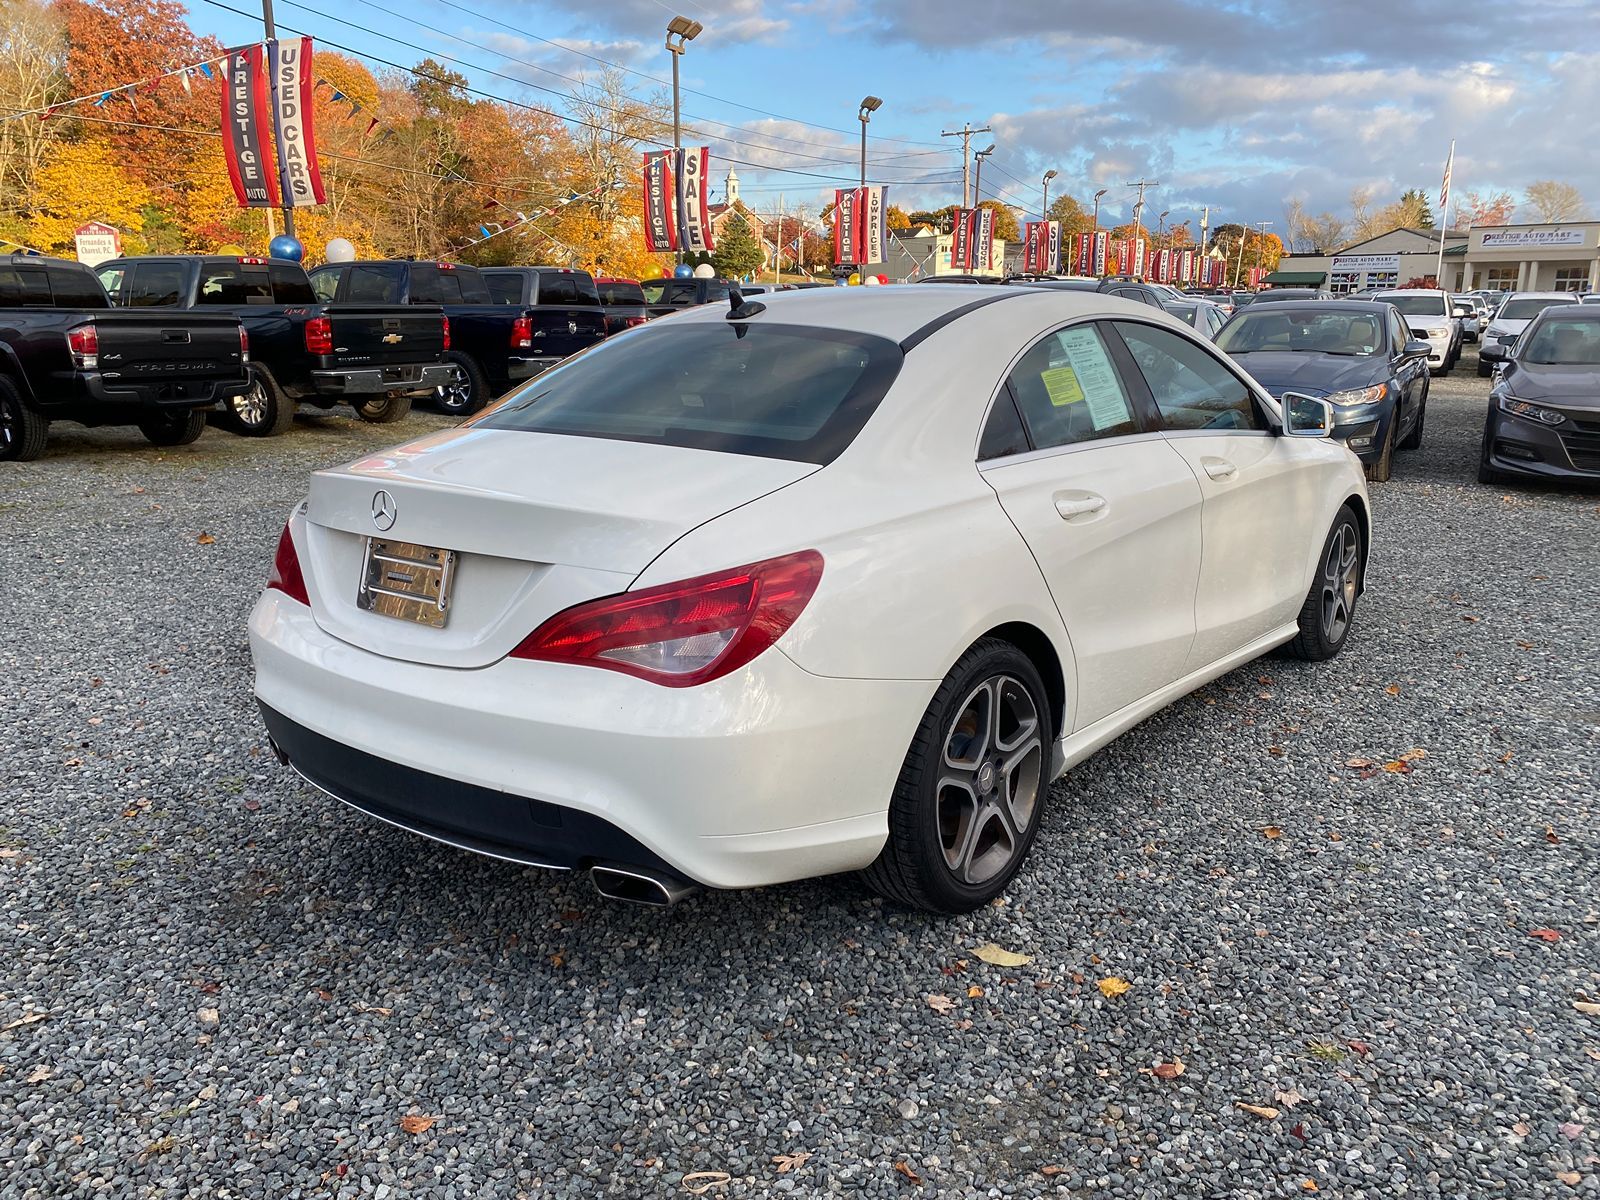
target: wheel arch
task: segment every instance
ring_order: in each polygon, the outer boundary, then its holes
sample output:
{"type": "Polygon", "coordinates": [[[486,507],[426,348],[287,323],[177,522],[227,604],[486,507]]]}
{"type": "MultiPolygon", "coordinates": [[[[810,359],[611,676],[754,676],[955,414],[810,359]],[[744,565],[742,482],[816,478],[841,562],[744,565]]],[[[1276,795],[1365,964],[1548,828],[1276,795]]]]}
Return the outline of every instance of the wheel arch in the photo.
{"type": "Polygon", "coordinates": [[[1372,529],[1370,513],[1366,499],[1359,493],[1353,492],[1345,499],[1344,504],[1351,508],[1356,520],[1361,537],[1362,556],[1361,591],[1365,590],[1366,567],[1371,554],[1371,533],[1372,529]]]}
{"type": "Polygon", "coordinates": [[[1059,653],[1048,635],[1037,626],[1021,621],[1013,621],[998,625],[988,630],[978,640],[993,638],[1005,641],[1015,646],[1032,661],[1044,683],[1051,710],[1053,727],[1052,736],[1057,742],[1063,736],[1066,726],[1066,677],[1059,653]]]}

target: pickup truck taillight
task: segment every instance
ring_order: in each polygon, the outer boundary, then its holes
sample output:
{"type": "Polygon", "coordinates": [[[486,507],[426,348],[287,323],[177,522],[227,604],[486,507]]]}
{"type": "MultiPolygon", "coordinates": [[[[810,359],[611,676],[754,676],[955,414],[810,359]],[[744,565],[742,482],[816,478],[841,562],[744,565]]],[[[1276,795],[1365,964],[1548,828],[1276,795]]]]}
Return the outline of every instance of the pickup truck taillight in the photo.
{"type": "Polygon", "coordinates": [[[331,321],[327,316],[318,316],[307,321],[303,327],[305,347],[308,353],[315,355],[330,355],[334,352],[331,321]]]}
{"type": "Polygon", "coordinates": [[[451,350],[451,331],[449,318],[446,315],[443,319],[442,335],[443,339],[443,350],[447,351],[451,350]]]}
{"type": "Polygon", "coordinates": [[[633,316],[625,319],[625,328],[632,328],[647,324],[648,318],[643,316],[633,316]]]}
{"type": "Polygon", "coordinates": [[[527,316],[522,316],[515,319],[510,339],[510,348],[515,349],[526,349],[531,348],[533,331],[531,318],[527,316]]]}
{"type": "Polygon", "coordinates": [[[241,326],[239,330],[240,350],[241,362],[249,363],[249,339],[248,334],[245,328],[241,326]]]}
{"type": "Polygon", "coordinates": [[[82,370],[98,370],[98,333],[94,324],[90,323],[75,328],[68,332],[67,337],[75,369],[82,370]]]}

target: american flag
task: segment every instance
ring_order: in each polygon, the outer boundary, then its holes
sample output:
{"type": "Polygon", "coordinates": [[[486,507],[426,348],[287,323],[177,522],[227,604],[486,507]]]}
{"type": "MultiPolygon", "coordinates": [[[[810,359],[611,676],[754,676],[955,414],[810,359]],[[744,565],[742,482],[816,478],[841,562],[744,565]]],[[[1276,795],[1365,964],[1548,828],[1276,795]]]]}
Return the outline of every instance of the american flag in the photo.
{"type": "Polygon", "coordinates": [[[1440,217],[1441,221],[1447,219],[1453,163],[1454,147],[1454,141],[1452,140],[1443,175],[1441,190],[1439,195],[1440,217]]]}

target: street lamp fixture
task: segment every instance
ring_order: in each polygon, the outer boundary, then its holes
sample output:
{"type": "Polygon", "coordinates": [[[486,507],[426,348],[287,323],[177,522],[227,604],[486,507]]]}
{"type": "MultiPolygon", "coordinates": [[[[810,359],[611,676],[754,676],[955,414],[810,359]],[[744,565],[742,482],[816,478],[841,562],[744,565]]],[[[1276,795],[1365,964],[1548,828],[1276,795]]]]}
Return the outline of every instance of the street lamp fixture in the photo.
{"type": "Polygon", "coordinates": [[[1058,170],[1049,168],[1042,177],[1043,195],[1042,219],[1049,220],[1049,186],[1051,181],[1058,176],[1058,170]]]}
{"type": "MultiPolygon", "coordinates": [[[[675,152],[681,149],[680,64],[680,60],[685,51],[687,43],[695,39],[704,30],[702,23],[679,15],[672,18],[668,23],[665,47],[672,55],[673,137],[673,145],[675,152]]],[[[683,263],[683,256],[680,251],[678,258],[679,263],[683,263]]],[[[676,171],[676,154],[673,165],[676,171]]]]}
{"type": "Polygon", "coordinates": [[[878,110],[883,104],[882,99],[868,94],[860,103],[858,115],[861,125],[860,184],[863,189],[866,185],[867,128],[870,118],[870,114],[878,110]]]}
{"type": "Polygon", "coordinates": [[[974,185],[973,205],[974,209],[979,206],[981,194],[981,173],[983,161],[995,151],[996,143],[992,143],[984,149],[974,153],[974,159],[976,166],[976,173],[974,185]]]}
{"type": "Polygon", "coordinates": [[[1103,188],[1094,193],[1093,200],[1093,230],[1098,233],[1098,215],[1101,199],[1108,193],[1109,189],[1103,188]]]}

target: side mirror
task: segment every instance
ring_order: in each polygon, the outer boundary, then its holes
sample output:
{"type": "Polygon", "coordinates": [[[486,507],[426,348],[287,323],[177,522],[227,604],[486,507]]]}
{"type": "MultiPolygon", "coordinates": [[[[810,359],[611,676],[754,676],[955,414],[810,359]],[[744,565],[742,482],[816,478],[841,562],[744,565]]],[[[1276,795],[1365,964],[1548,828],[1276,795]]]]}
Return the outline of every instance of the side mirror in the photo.
{"type": "Polygon", "coordinates": [[[1480,346],[1479,354],[1482,361],[1487,362],[1504,362],[1509,356],[1510,343],[1502,342],[1487,342],[1480,346]]]}
{"type": "Polygon", "coordinates": [[[1326,400],[1287,390],[1280,398],[1284,422],[1284,431],[1288,436],[1326,438],[1331,436],[1334,426],[1333,406],[1326,400]]]}
{"type": "Polygon", "coordinates": [[[1425,358],[1433,351],[1429,342],[1418,339],[1413,339],[1406,341],[1403,352],[1406,357],[1418,357],[1425,358]]]}

